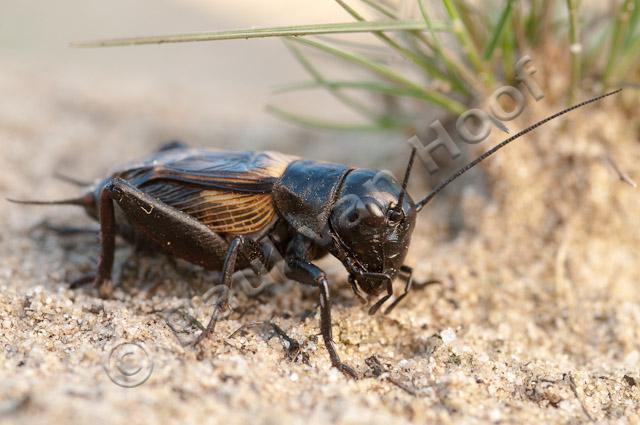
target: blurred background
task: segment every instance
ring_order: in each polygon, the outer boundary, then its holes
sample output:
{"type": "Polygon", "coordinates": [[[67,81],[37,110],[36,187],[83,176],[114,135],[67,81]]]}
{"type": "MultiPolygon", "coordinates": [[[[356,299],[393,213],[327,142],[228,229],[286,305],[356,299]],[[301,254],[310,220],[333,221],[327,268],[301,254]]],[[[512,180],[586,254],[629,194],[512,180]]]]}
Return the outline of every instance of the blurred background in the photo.
{"type": "Polygon", "coordinates": [[[34,1],[4,1],[0,21],[0,49],[4,71],[39,73],[43,79],[64,78],[92,86],[98,94],[117,81],[133,87],[149,81],[161,81],[169,88],[191,89],[209,97],[221,114],[247,114],[260,119],[268,93],[273,86],[301,78],[303,74],[277,38],[252,41],[225,41],[201,45],[191,44],[109,49],[76,49],[68,47],[71,42],[119,36],[188,32],[284,25],[295,23],[320,23],[344,20],[346,14],[330,2],[299,1],[295,4],[282,0],[266,2],[248,0],[235,2],[186,0],[182,1],[116,1],[107,3],[99,1],[65,1],[57,4],[34,1]]]}
{"type": "MultiPolygon", "coordinates": [[[[96,227],[81,211],[64,207],[44,209],[2,203],[0,217],[0,339],[6,355],[0,358],[0,415],[18,423],[89,422],[135,423],[138,418],[173,416],[197,422],[215,417],[235,418],[238,422],[307,423],[410,423],[443,422],[576,423],[586,420],[637,420],[640,409],[640,281],[638,171],[640,156],[640,0],[486,0],[403,1],[235,0],[55,1],[1,0],[0,27],[0,197],[63,199],[77,190],[51,177],[58,171],[87,181],[103,176],[114,165],[151,152],[164,142],[178,138],[194,146],[234,149],[266,149],[402,173],[410,149],[405,141],[415,133],[426,143],[434,138],[428,126],[437,118],[454,134],[458,113],[470,107],[486,108],[492,90],[506,83],[521,88],[513,71],[517,59],[530,54],[544,98],[535,102],[527,93],[524,113],[507,124],[512,133],[571,104],[621,86],[624,93],[539,128],[453,184],[422,211],[407,260],[419,280],[435,279],[443,283],[417,291],[389,316],[369,317],[353,298],[340,263],[327,259],[321,263],[335,283],[335,338],[343,357],[366,378],[346,385],[330,368],[316,337],[315,296],[296,285],[284,284],[259,298],[236,292],[234,310],[219,328],[228,336],[243,323],[274,319],[301,343],[307,363],[284,360],[276,339],[249,336],[239,345],[224,338],[207,342],[206,350],[197,354],[180,346],[158,312],[189,302],[190,313],[204,321],[210,309],[198,296],[210,282],[196,269],[187,280],[164,257],[136,263],[124,243],[118,247],[119,262],[128,264],[115,300],[99,300],[91,290],[69,291],[69,280],[93,269],[98,250],[94,235],[69,239],[48,230],[48,224],[96,227]],[[362,20],[414,25],[411,29],[353,34],[330,34],[286,40],[275,38],[102,48],[71,48],[71,42],[121,37],[328,23],[352,23],[362,20]],[[157,370],[142,391],[124,392],[105,378],[100,357],[117,338],[154,341],[157,370]],[[416,387],[414,396],[366,368],[365,359],[376,354],[393,374],[416,387]]],[[[464,154],[454,161],[440,152],[441,172],[431,175],[418,163],[409,188],[415,198],[507,135],[494,126],[490,138],[474,146],[457,142],[464,154]]]]}

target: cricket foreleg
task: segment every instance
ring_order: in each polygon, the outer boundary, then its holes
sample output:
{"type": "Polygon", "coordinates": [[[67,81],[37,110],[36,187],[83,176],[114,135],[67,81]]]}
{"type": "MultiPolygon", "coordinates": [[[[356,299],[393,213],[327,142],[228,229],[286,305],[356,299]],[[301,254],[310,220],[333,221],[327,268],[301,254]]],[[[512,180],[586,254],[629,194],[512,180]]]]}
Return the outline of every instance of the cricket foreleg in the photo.
{"type": "Polygon", "coordinates": [[[413,270],[410,266],[403,265],[400,269],[401,274],[404,276],[405,282],[405,286],[402,294],[393,301],[390,306],[385,309],[384,314],[389,314],[408,294],[414,286],[421,288],[431,285],[436,284],[441,284],[442,282],[436,279],[431,279],[421,283],[414,283],[413,274],[413,270]]]}
{"type": "Polygon", "coordinates": [[[324,272],[319,268],[313,264],[305,260],[298,258],[291,258],[287,260],[287,267],[285,273],[287,277],[302,283],[314,286],[319,289],[320,314],[320,328],[323,339],[331,360],[332,365],[351,378],[357,379],[359,377],[353,369],[341,361],[336,349],[332,336],[331,302],[328,281],[324,272]]]}

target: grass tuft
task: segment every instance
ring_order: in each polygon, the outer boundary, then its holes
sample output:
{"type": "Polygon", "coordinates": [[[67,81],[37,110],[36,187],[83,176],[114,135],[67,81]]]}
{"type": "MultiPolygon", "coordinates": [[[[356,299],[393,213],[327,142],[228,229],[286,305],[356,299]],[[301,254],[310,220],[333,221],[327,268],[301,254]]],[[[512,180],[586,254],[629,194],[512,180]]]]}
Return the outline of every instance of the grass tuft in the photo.
{"type": "Polygon", "coordinates": [[[567,102],[573,102],[580,89],[603,90],[609,86],[623,84],[637,86],[640,75],[640,0],[613,0],[612,12],[599,12],[582,4],[580,0],[565,0],[565,7],[560,7],[555,0],[487,0],[480,6],[464,0],[416,0],[417,19],[402,19],[401,2],[386,0],[332,0],[353,18],[354,22],[245,29],[93,41],[73,44],[77,47],[98,47],[274,37],[282,37],[293,55],[309,75],[310,80],[278,88],[275,93],[294,92],[319,89],[327,91],[339,102],[358,113],[365,123],[348,123],[332,122],[298,113],[293,113],[271,105],[267,110],[284,119],[303,125],[335,130],[368,131],[406,130],[414,126],[401,108],[384,108],[392,98],[396,103],[411,100],[410,107],[419,108],[418,104],[427,105],[455,115],[484,100],[500,82],[515,82],[515,62],[526,53],[542,60],[554,58],[554,74],[565,73],[567,102]],[[366,74],[351,80],[324,75],[307,53],[310,48],[366,74]],[[377,44],[366,49],[359,48],[361,44],[345,38],[354,33],[368,33],[377,44]],[[372,97],[371,101],[354,96],[355,92],[372,97]],[[371,13],[383,20],[369,20],[371,13]],[[401,66],[389,58],[400,58],[401,66]]]}

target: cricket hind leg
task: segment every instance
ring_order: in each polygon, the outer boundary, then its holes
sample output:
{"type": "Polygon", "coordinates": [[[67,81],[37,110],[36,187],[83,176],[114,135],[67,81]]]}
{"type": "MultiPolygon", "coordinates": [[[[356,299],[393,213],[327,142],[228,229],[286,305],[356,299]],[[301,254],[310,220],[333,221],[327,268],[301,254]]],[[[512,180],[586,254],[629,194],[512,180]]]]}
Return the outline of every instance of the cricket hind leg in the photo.
{"type": "Polygon", "coordinates": [[[231,240],[224,260],[224,264],[222,270],[222,284],[215,287],[216,291],[219,295],[214,303],[212,315],[207,326],[193,343],[193,345],[197,345],[213,333],[220,314],[228,308],[229,295],[233,281],[233,275],[236,270],[238,255],[244,256],[245,263],[251,267],[256,275],[260,276],[270,270],[272,263],[269,258],[265,259],[263,245],[245,236],[236,236],[231,240]]]}
{"type": "Polygon", "coordinates": [[[101,252],[98,263],[97,272],[94,282],[94,286],[98,289],[99,295],[103,298],[108,298],[112,295],[113,287],[111,277],[115,253],[115,240],[116,234],[115,211],[111,194],[108,190],[104,189],[100,192],[98,209],[99,213],[101,252]]]}
{"type": "MultiPolygon", "coordinates": [[[[196,345],[207,337],[214,330],[219,314],[227,307],[233,272],[238,268],[251,268],[258,275],[268,272],[277,261],[276,250],[267,242],[258,242],[246,236],[236,236],[230,242],[192,217],[176,209],[157,200],[124,180],[116,178],[106,184],[101,198],[111,199],[116,203],[135,230],[169,254],[179,257],[210,270],[221,270],[223,277],[219,295],[215,303],[212,317],[204,332],[200,334],[194,343],[196,345]]],[[[109,266],[108,262],[113,256],[111,252],[102,252],[106,262],[104,267],[109,266]]],[[[104,270],[99,269],[99,279],[104,278],[104,270]]],[[[112,207],[114,203],[106,203],[112,207]]],[[[109,220],[105,220],[107,228],[109,220]]]]}
{"type": "Polygon", "coordinates": [[[109,296],[115,249],[116,219],[114,203],[119,206],[123,214],[137,232],[141,233],[146,239],[154,243],[166,253],[179,257],[208,269],[221,270],[228,244],[221,236],[212,231],[208,227],[182,212],[157,200],[126,181],[115,177],[105,185],[99,196],[99,213],[101,244],[101,250],[96,277],[94,283],[99,288],[101,296],[109,296]]]}
{"type": "MultiPolygon", "coordinates": [[[[125,274],[127,269],[132,268],[138,269],[140,257],[153,257],[158,251],[156,246],[146,242],[140,238],[128,238],[124,237],[125,241],[131,244],[132,252],[128,254],[126,258],[118,265],[118,261],[114,261],[114,269],[111,273],[114,285],[117,286],[122,282],[116,277],[122,278],[125,274]]],[[[82,274],[69,281],[69,289],[78,289],[94,282],[96,279],[97,274],[94,266],[94,271],[89,273],[82,274]]],[[[98,236],[100,235],[100,229],[80,229],[66,228],[52,230],[59,236],[66,237],[84,234],[98,236]]],[[[117,226],[119,236],[123,236],[121,227],[117,226]]],[[[116,213],[116,222],[120,224],[121,220],[116,213]]],[[[172,256],[167,258],[172,261],[172,256]]]]}
{"type": "Polygon", "coordinates": [[[162,252],[180,258],[209,270],[222,270],[229,243],[220,235],[214,232],[204,224],[193,217],[179,210],[156,199],[123,179],[115,178],[106,184],[104,189],[119,207],[133,229],[162,252]]]}

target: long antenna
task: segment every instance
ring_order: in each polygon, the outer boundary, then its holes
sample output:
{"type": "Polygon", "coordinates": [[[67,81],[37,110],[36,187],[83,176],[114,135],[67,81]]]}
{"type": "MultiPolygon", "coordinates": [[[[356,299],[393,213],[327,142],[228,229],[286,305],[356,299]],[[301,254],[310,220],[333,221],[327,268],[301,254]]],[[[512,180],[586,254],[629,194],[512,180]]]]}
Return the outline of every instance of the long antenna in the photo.
{"type": "Polygon", "coordinates": [[[408,184],[416,153],[417,149],[413,146],[410,156],[405,173],[402,185],[402,191],[399,196],[397,206],[401,211],[402,209],[403,202],[408,184]]]}
{"type": "Polygon", "coordinates": [[[448,185],[469,170],[505,146],[540,126],[562,115],[591,103],[598,101],[606,97],[619,93],[622,89],[617,90],[598,96],[560,111],[532,125],[503,141],[457,171],[434,189],[424,198],[416,204],[417,211],[420,211],[431,199],[448,185]]]}

